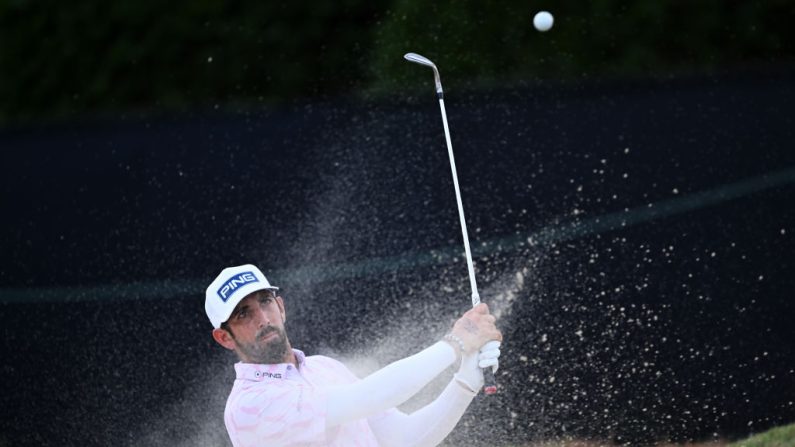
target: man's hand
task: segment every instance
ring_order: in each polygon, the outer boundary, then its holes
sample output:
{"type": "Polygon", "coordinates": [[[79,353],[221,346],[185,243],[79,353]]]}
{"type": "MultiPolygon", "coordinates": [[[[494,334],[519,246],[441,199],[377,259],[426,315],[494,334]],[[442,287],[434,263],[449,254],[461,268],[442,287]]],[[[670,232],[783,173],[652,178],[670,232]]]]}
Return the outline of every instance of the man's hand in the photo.
{"type": "Polygon", "coordinates": [[[474,354],[476,358],[478,353],[483,346],[490,341],[502,341],[502,335],[495,325],[496,318],[489,313],[488,307],[484,302],[469,310],[454,324],[451,334],[456,337],[461,341],[463,351],[462,355],[466,358],[469,354],[474,354]]]}
{"type": "Polygon", "coordinates": [[[454,376],[457,381],[471,391],[476,393],[484,386],[483,368],[492,367],[495,373],[499,365],[500,348],[500,342],[496,341],[490,341],[478,352],[472,353],[465,355],[458,371],[454,376]]]}

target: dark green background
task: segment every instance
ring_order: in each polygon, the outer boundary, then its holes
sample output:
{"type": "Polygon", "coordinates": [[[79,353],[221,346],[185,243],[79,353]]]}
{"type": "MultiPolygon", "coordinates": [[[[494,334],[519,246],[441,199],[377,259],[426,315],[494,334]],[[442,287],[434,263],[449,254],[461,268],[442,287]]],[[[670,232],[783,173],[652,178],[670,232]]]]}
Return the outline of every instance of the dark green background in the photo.
{"type": "Polygon", "coordinates": [[[763,69],[793,62],[795,34],[791,25],[795,7],[792,1],[634,1],[600,0],[556,2],[546,1],[477,1],[425,2],[414,0],[350,0],[334,2],[184,1],[109,2],[93,0],[74,2],[17,0],[0,2],[0,123],[5,126],[33,121],[113,114],[123,110],[172,111],[200,107],[238,108],[311,97],[391,93],[406,80],[428,75],[404,63],[399,56],[408,51],[421,52],[441,65],[446,87],[487,86],[507,82],[513,84],[543,79],[667,77],[681,74],[763,69]],[[549,9],[557,19],[553,30],[543,34],[533,30],[532,15],[540,9],[549,9]]]}

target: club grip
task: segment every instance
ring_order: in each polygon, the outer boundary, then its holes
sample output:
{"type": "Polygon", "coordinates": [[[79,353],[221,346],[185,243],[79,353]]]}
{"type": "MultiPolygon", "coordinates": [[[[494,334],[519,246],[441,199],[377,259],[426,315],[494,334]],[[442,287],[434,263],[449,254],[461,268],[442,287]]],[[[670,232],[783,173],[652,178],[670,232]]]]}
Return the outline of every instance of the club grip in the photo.
{"type": "Polygon", "coordinates": [[[485,395],[492,395],[497,393],[497,384],[496,379],[493,372],[492,367],[487,367],[483,369],[484,383],[483,390],[485,395]]]}

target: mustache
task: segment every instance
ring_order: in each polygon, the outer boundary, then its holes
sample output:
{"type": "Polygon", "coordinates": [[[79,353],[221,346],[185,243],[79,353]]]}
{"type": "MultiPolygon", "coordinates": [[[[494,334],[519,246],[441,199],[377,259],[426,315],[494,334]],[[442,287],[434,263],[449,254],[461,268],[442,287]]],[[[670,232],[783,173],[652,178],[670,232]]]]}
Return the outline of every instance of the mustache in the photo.
{"type": "Polygon", "coordinates": [[[278,329],[272,326],[270,326],[265,328],[257,333],[257,337],[258,339],[262,339],[266,337],[272,333],[279,333],[278,329]]]}

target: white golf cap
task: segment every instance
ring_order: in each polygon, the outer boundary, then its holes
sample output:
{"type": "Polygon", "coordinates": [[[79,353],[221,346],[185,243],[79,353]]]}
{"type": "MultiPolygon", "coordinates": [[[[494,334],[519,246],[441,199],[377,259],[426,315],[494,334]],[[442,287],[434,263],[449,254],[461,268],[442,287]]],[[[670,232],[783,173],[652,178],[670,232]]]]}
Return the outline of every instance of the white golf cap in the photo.
{"type": "Polygon", "coordinates": [[[255,265],[247,264],[224,269],[209,286],[206,290],[205,308],[208,318],[215,328],[220,328],[221,324],[227,320],[239,302],[248,295],[259,290],[278,290],[278,288],[271,285],[261,271],[255,265]]]}

